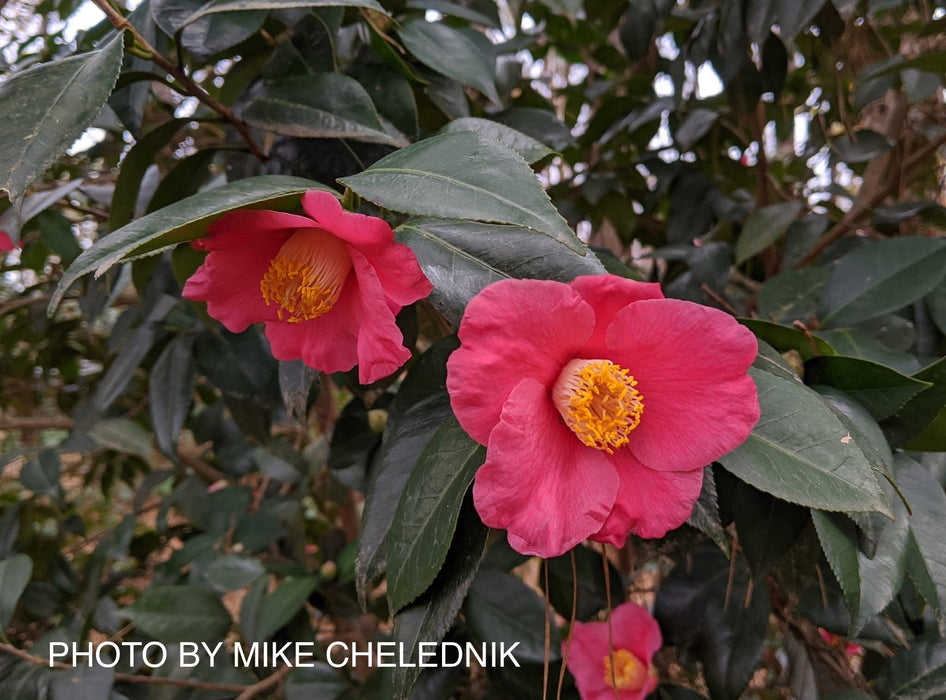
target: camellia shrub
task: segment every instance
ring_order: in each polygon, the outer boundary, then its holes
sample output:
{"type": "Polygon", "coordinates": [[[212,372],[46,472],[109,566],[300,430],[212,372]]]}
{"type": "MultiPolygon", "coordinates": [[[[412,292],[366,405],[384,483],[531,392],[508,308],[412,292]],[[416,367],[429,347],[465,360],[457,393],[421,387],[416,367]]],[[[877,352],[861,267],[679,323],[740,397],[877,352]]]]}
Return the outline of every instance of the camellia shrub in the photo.
{"type": "Polygon", "coordinates": [[[0,7],[0,698],[28,699],[473,698],[946,698],[946,161],[946,5],[940,0],[407,0],[88,0],[11,0],[0,7]]]}

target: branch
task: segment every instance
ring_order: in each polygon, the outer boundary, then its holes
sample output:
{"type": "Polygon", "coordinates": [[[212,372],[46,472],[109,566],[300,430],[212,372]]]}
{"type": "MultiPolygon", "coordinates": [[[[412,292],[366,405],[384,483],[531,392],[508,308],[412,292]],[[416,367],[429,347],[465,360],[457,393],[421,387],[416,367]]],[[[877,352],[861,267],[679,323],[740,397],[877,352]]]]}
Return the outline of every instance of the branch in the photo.
{"type": "MultiPolygon", "coordinates": [[[[262,684],[258,683],[250,686],[231,684],[223,684],[191,680],[156,677],[122,673],[114,673],[114,681],[118,682],[151,685],[165,685],[188,689],[242,693],[262,684]]],[[[49,668],[51,664],[43,659],[11,645],[4,643],[0,643],[0,651],[8,654],[34,665],[49,668]]],[[[70,670],[76,667],[58,662],[52,662],[52,667],[63,670],[70,670]]],[[[278,672],[265,680],[277,676],[278,672]]]]}
{"type": "Polygon", "coordinates": [[[245,124],[226,106],[212,97],[183,71],[155,49],[121,13],[110,5],[107,0],[93,0],[94,4],[102,10],[115,28],[120,31],[129,30],[133,35],[136,43],[148,53],[150,60],[176,79],[185,89],[187,94],[192,96],[220,115],[235,128],[247,145],[248,149],[262,162],[266,162],[266,157],[249,132],[245,124]]]}
{"type": "Polygon", "coordinates": [[[888,178],[886,185],[878,190],[866,200],[857,204],[836,224],[828,231],[796,266],[796,269],[808,266],[816,260],[824,250],[841,238],[865,216],[870,214],[887,197],[906,185],[916,174],[917,167],[939,149],[946,144],[946,132],[935,139],[927,142],[908,159],[903,167],[904,179],[900,181],[896,178],[888,178]]]}
{"type": "Polygon", "coordinates": [[[237,696],[236,700],[250,700],[262,694],[271,688],[279,685],[292,670],[291,666],[285,665],[266,678],[252,685],[247,687],[237,696]]]}

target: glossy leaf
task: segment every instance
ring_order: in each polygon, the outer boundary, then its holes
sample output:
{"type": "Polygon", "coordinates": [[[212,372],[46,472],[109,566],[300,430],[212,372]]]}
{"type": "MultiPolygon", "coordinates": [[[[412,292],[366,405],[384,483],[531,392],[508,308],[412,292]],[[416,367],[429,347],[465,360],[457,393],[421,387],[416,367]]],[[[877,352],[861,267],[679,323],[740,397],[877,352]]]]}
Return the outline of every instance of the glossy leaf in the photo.
{"type": "Polygon", "coordinates": [[[737,265],[742,263],[771,245],[781,238],[801,212],[803,206],[797,202],[791,202],[770,205],[753,213],[744,225],[737,241],[734,253],[737,265]]]}
{"type": "Polygon", "coordinates": [[[542,143],[533,138],[499,122],[475,117],[465,117],[467,118],[454,119],[441,129],[441,133],[449,133],[459,131],[473,131],[492,137],[506,146],[518,152],[526,162],[533,164],[554,153],[554,152],[542,143]]]}
{"type": "Polygon", "coordinates": [[[136,220],[98,241],[79,256],[64,274],[57,287],[49,306],[50,314],[56,309],[68,288],[81,277],[92,272],[98,277],[119,262],[155,254],[204,235],[207,225],[227,212],[243,208],[260,208],[280,209],[298,205],[303,193],[311,189],[327,189],[323,185],[296,177],[271,175],[245,179],[202,192],[136,220]]]}
{"type": "Polygon", "coordinates": [[[28,555],[21,553],[7,559],[0,561],[0,630],[6,629],[11,623],[16,606],[31,577],[33,569],[32,561],[28,555]]]}
{"type": "Polygon", "coordinates": [[[398,146],[406,145],[406,141],[396,139],[387,133],[368,94],[357,80],[339,73],[321,73],[313,75],[296,76],[274,80],[267,84],[260,95],[249,104],[243,114],[243,119],[256,127],[277,133],[302,138],[346,138],[360,141],[398,146]]]}
{"type": "Polygon", "coordinates": [[[151,371],[149,379],[150,406],[152,423],[158,448],[172,459],[177,460],[177,440],[190,408],[196,377],[196,367],[193,356],[194,337],[186,335],[179,335],[172,340],[162,352],[151,371]]]}
{"type": "Polygon", "coordinates": [[[413,248],[425,274],[435,286],[429,300],[449,321],[458,322],[469,300],[489,284],[508,277],[538,278],[568,281],[579,275],[603,273],[604,268],[594,255],[582,256],[539,233],[518,227],[471,222],[430,219],[411,219],[396,230],[397,239],[413,248]]]}
{"type": "Polygon", "coordinates": [[[821,355],[837,355],[836,351],[823,339],[795,328],[764,320],[743,318],[738,320],[760,338],[781,352],[792,350],[797,350],[803,359],[807,359],[821,355]]]}
{"type": "Polygon", "coordinates": [[[418,663],[419,642],[439,642],[451,627],[459,611],[478,570],[485,548],[489,531],[480,521],[472,505],[471,499],[467,499],[460,514],[454,537],[441,570],[433,584],[420,598],[397,613],[394,618],[394,639],[410,650],[409,663],[394,669],[393,686],[395,698],[407,698],[421,672],[419,667],[409,665],[418,663]]]}
{"type": "Polygon", "coordinates": [[[477,89],[498,105],[501,101],[494,84],[494,70],[491,58],[484,53],[479,46],[463,33],[441,22],[430,22],[420,19],[414,19],[403,22],[398,34],[406,49],[421,62],[434,70],[467,86],[477,89]]]}
{"type": "Polygon", "coordinates": [[[485,459],[485,448],[472,440],[452,417],[439,428],[421,454],[408,479],[400,498],[387,538],[388,562],[388,595],[392,610],[399,610],[419,596],[432,583],[443,563],[452,540],[462,502],[476,471],[485,459]]]}
{"type": "Polygon", "coordinates": [[[157,640],[164,642],[195,641],[208,641],[222,639],[230,629],[232,620],[218,597],[205,590],[190,585],[152,586],[131,606],[123,610],[124,615],[130,618],[140,630],[157,640]]]}
{"type": "Polygon", "coordinates": [[[385,208],[416,215],[516,225],[543,233],[583,255],[584,247],[554,208],[531,170],[518,154],[485,135],[474,132],[457,132],[433,137],[388,155],[363,172],[340,180],[361,196],[385,208]],[[423,199],[416,196],[417,192],[424,192],[423,199]]]}
{"type": "Polygon", "coordinates": [[[864,244],[842,257],[834,268],[825,288],[820,307],[823,325],[835,327],[858,323],[899,309],[921,298],[935,288],[946,275],[946,242],[935,238],[904,237],[883,240],[864,244]]]}
{"type": "Polygon", "coordinates": [[[902,374],[911,375],[920,368],[920,364],[916,357],[906,352],[891,348],[868,334],[852,328],[817,330],[817,336],[830,343],[838,355],[853,357],[890,367],[902,374]]]}
{"type": "Polygon", "coordinates": [[[186,26],[199,20],[209,15],[228,12],[259,10],[282,10],[298,8],[321,7],[364,7],[378,12],[385,13],[384,9],[374,0],[223,0],[221,1],[206,5],[186,19],[182,26],[186,26]]]}
{"type": "Polygon", "coordinates": [[[56,61],[41,64],[9,76],[0,86],[0,119],[4,125],[0,141],[0,162],[4,162],[4,173],[0,180],[0,192],[6,192],[17,206],[30,184],[61,156],[95,119],[111,92],[119,73],[123,51],[123,32],[118,32],[97,50],[56,61]]]}
{"type": "Polygon", "coordinates": [[[816,315],[818,302],[822,288],[829,274],[824,268],[815,267],[798,270],[790,270],[770,278],[759,291],[757,299],[757,312],[761,318],[779,323],[790,325],[795,320],[806,322],[816,315]]]}
{"type": "Polygon", "coordinates": [[[899,373],[889,367],[865,360],[855,358],[838,356],[813,358],[806,363],[806,379],[812,383],[828,384],[844,391],[865,406],[877,421],[894,414],[910,399],[931,384],[899,373]]]}
{"type": "MultiPolygon", "coordinates": [[[[504,642],[507,649],[518,642],[515,651],[517,661],[542,664],[546,653],[544,630],[545,609],[542,601],[537,594],[518,578],[502,572],[483,569],[474,581],[464,607],[465,618],[476,638],[483,641],[504,642]]],[[[560,659],[561,640],[557,628],[554,624],[551,629],[551,638],[548,650],[549,658],[552,662],[560,659]]]]}
{"type": "Polygon", "coordinates": [[[850,438],[848,432],[831,410],[810,389],[766,372],[750,368],[749,373],[756,382],[762,414],[760,421],[746,442],[718,460],[727,470],[759,489],[789,502],[831,511],[874,511],[889,513],[889,507],[864,455],[850,438]]]}
{"type": "Polygon", "coordinates": [[[907,446],[911,449],[946,451],[946,432],[937,429],[937,422],[943,419],[946,403],[946,358],[942,358],[911,376],[915,379],[933,384],[912,398],[893,415],[883,421],[881,425],[894,447],[907,446]]]}
{"type": "Polygon", "coordinates": [[[861,580],[854,522],[842,515],[824,512],[812,509],[811,516],[825,555],[831,568],[844,594],[845,601],[851,614],[851,621],[855,620],[861,606],[861,580]]]}

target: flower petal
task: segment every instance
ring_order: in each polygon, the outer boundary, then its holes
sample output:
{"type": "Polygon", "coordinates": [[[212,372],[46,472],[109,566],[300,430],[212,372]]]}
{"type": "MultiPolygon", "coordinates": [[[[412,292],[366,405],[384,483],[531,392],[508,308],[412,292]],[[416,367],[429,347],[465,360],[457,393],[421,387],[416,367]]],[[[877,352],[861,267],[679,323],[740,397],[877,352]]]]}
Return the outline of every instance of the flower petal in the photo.
{"type": "Polygon", "coordinates": [[[360,249],[390,245],[394,239],[392,228],[383,220],[377,217],[344,211],[336,195],[325,191],[311,190],[302,195],[303,210],[316,221],[318,226],[330,232],[339,238],[360,249]]]}
{"type": "Polygon", "coordinates": [[[315,224],[309,217],[270,210],[238,210],[229,213],[210,224],[207,229],[208,237],[192,240],[192,246],[199,250],[235,249],[256,243],[257,239],[273,234],[281,234],[280,245],[298,228],[312,228],[315,224]]]}
{"type": "Polygon", "coordinates": [[[655,619],[645,607],[632,603],[623,603],[614,609],[611,617],[614,641],[615,647],[627,649],[650,667],[653,656],[662,646],[662,637],[659,625],[655,619]]]}
{"type": "Polygon", "coordinates": [[[423,272],[412,249],[403,243],[393,242],[382,248],[369,248],[359,249],[370,262],[377,274],[386,297],[397,304],[399,308],[405,306],[429,295],[433,287],[423,272]]]}
{"type": "Polygon", "coordinates": [[[332,310],[324,316],[298,323],[275,321],[266,324],[266,336],[270,343],[273,355],[278,360],[289,361],[301,358],[308,365],[328,373],[350,370],[358,362],[357,349],[358,321],[362,312],[357,280],[352,274],[346,283],[338,300],[332,310]]]}
{"type": "Polygon", "coordinates": [[[277,317],[278,306],[266,306],[260,291],[260,281],[282,245],[293,230],[289,230],[283,235],[252,235],[226,236],[227,246],[222,245],[220,240],[215,238],[203,239],[209,252],[200,268],[186,281],[182,293],[183,297],[196,301],[206,301],[208,314],[219,321],[231,332],[241,333],[251,324],[264,321],[274,321],[277,317]]]}
{"type": "Polygon", "coordinates": [[[359,383],[370,384],[395,372],[411,357],[411,352],[403,345],[403,334],[396,324],[394,314],[385,300],[383,288],[375,269],[366,257],[357,250],[349,248],[353,265],[353,270],[357,277],[361,312],[358,318],[357,351],[359,370],[359,383]]]}
{"type": "Polygon", "coordinates": [[[658,538],[682,525],[689,517],[702,489],[702,469],[677,472],[658,471],[650,469],[639,462],[628,449],[619,450],[610,458],[615,465],[620,479],[620,485],[613,509],[601,529],[589,539],[610,543],[620,548],[624,546],[627,537],[631,532],[645,538],[658,538]]]}
{"type": "Polygon", "coordinates": [[[605,356],[606,346],[606,333],[616,314],[628,304],[645,299],[660,299],[664,298],[659,284],[641,282],[610,274],[606,275],[590,275],[578,277],[568,284],[595,310],[595,331],[580,353],[586,360],[605,356]]]}
{"type": "Polygon", "coordinates": [[[745,373],[757,354],[758,344],[754,335],[724,312],[694,303],[670,299],[636,301],[619,312],[608,330],[607,338],[612,360],[629,370],[636,379],[645,407],[640,425],[631,433],[628,449],[646,466],[660,471],[684,471],[704,466],[743,443],[759,418],[759,407],[754,381],[745,373]]]}
{"type": "Polygon", "coordinates": [[[503,408],[500,422],[490,434],[485,463],[477,472],[473,490],[474,503],[484,523],[491,527],[508,529],[509,544],[520,553],[549,557],[559,556],[600,529],[611,509],[618,486],[616,470],[600,451],[585,446],[562,424],[543,384],[531,378],[525,378],[511,391],[503,408]]]}
{"type": "Polygon", "coordinates": [[[537,280],[503,280],[488,286],[469,303],[458,331],[462,346],[452,354],[447,363],[447,384],[454,412],[463,428],[480,444],[487,444],[493,427],[499,422],[503,406],[514,387],[526,376],[549,388],[565,364],[586,341],[594,328],[594,313],[576,292],[563,283],[537,280]]]}

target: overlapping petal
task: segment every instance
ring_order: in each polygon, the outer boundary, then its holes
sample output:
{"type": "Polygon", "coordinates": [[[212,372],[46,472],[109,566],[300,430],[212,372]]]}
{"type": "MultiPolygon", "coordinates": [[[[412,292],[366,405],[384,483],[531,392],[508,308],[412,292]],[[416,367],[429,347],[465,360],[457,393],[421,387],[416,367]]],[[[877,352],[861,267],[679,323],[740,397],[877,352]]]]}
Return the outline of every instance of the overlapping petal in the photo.
{"type": "Polygon", "coordinates": [[[612,360],[629,370],[636,377],[645,405],[643,420],[631,436],[628,449],[650,469],[673,471],[696,469],[705,466],[745,441],[760,416],[755,385],[746,370],[757,355],[758,346],[755,336],[731,317],[718,310],[684,301],[665,299],[640,301],[629,305],[618,313],[608,330],[607,338],[612,360]]]}
{"type": "Polygon", "coordinates": [[[468,304],[458,332],[462,345],[449,358],[447,384],[454,412],[463,428],[480,444],[487,444],[493,427],[499,422],[503,407],[512,389],[526,376],[546,387],[551,387],[563,366],[586,341],[594,329],[594,311],[578,294],[562,283],[536,280],[503,280],[487,287],[468,304]]]}
{"type": "Polygon", "coordinates": [[[595,310],[595,330],[579,353],[585,358],[606,357],[607,347],[606,337],[608,328],[619,311],[634,302],[647,299],[664,299],[660,284],[641,282],[614,275],[592,275],[578,277],[568,284],[595,310]]]}
{"type": "Polygon", "coordinates": [[[658,538],[681,526],[689,517],[702,489],[703,469],[674,472],[652,470],[640,463],[628,449],[618,451],[610,458],[615,465],[620,479],[620,485],[613,509],[601,529],[589,538],[597,541],[610,543],[620,548],[624,546],[627,536],[632,532],[643,538],[658,538]]]}
{"type": "Polygon", "coordinates": [[[548,398],[548,389],[539,382],[527,377],[514,387],[506,400],[499,423],[491,433],[484,465],[478,470],[473,489],[474,503],[484,523],[491,527],[507,529],[510,546],[523,553],[551,557],[562,554],[599,529],[611,511],[618,486],[618,475],[603,453],[583,454],[587,449],[558,421],[556,412],[548,398]]]}

